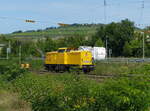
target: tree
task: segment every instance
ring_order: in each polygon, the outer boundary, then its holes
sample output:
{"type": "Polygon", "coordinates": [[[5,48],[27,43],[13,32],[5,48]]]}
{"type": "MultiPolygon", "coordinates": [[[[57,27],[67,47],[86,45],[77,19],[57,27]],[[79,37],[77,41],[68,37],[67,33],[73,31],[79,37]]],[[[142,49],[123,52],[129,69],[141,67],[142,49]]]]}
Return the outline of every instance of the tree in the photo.
{"type": "Polygon", "coordinates": [[[53,51],[57,49],[56,44],[56,42],[49,37],[47,37],[45,41],[44,51],[46,52],[51,51],[53,51]]]}
{"type": "Polygon", "coordinates": [[[124,47],[127,41],[128,43],[133,39],[134,35],[134,31],[135,27],[134,28],[134,23],[130,21],[127,19],[125,20],[120,21],[122,22],[116,23],[112,22],[112,23],[105,26],[101,26],[98,30],[98,32],[93,36],[91,44],[95,44],[98,39],[99,39],[100,37],[104,44],[107,38],[108,44],[108,48],[112,49],[113,53],[113,56],[124,56],[124,47]]]}
{"type": "Polygon", "coordinates": [[[78,35],[76,36],[68,37],[67,40],[67,44],[68,42],[67,46],[70,47],[74,47],[78,48],[80,46],[84,45],[85,41],[84,37],[78,35]]]}
{"type": "Polygon", "coordinates": [[[22,30],[18,30],[18,31],[13,32],[13,34],[20,33],[24,32],[22,30]]]}
{"type": "Polygon", "coordinates": [[[103,47],[104,45],[101,39],[100,38],[96,41],[95,46],[98,47],[103,47]]]}
{"type": "Polygon", "coordinates": [[[37,43],[35,44],[37,44],[37,48],[44,52],[48,52],[56,50],[57,48],[56,42],[49,37],[44,38],[46,39],[39,39],[37,43]]]}
{"type": "Polygon", "coordinates": [[[132,50],[130,45],[127,41],[124,46],[123,51],[124,56],[128,57],[132,55],[132,50]]]}
{"type": "Polygon", "coordinates": [[[105,40],[101,38],[105,38],[105,26],[100,26],[100,28],[98,29],[96,34],[92,36],[91,40],[88,42],[90,42],[89,45],[94,46],[97,40],[100,39],[105,40]]]}
{"type": "Polygon", "coordinates": [[[141,57],[142,55],[142,46],[141,48],[142,45],[140,41],[133,40],[132,42],[131,40],[131,46],[132,52],[132,56],[137,57],[141,57]]]}

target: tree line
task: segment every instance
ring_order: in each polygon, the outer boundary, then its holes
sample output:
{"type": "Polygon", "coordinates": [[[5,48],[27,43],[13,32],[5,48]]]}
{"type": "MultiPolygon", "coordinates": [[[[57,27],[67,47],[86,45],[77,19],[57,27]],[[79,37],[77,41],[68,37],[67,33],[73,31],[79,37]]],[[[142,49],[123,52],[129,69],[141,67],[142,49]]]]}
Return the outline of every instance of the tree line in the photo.
{"type": "MultiPolygon", "coordinates": [[[[61,47],[73,47],[86,46],[90,46],[107,47],[107,51],[111,50],[112,52],[112,56],[115,57],[141,57],[143,52],[143,39],[144,37],[145,54],[148,58],[150,54],[150,47],[148,35],[147,33],[143,34],[140,32],[144,31],[149,30],[149,26],[143,30],[142,29],[138,29],[133,25],[135,24],[127,19],[126,19],[119,22],[117,23],[113,22],[109,24],[105,25],[101,25],[97,30],[97,31],[94,35],[90,36],[86,36],[74,33],[76,34],[73,35],[64,37],[55,39],[56,38],[52,39],[51,37],[45,36],[40,38],[35,41],[31,40],[31,41],[22,40],[20,39],[8,38],[4,35],[0,35],[0,43],[8,43],[9,40],[11,44],[11,55],[13,56],[17,56],[19,52],[19,47],[21,44],[22,50],[22,55],[25,56],[33,56],[40,57],[41,53],[45,53],[50,51],[54,51],[61,47]]],[[[8,47],[8,44],[7,46],[3,48],[2,53],[4,57],[6,53],[6,47],[8,47]]]]}

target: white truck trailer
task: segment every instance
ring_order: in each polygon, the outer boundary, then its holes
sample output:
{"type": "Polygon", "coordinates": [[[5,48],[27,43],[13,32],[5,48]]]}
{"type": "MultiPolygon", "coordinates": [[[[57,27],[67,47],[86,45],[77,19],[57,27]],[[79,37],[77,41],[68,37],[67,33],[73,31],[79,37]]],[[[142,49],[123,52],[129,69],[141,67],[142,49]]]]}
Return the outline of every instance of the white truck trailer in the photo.
{"type": "Polygon", "coordinates": [[[102,60],[106,58],[107,53],[106,52],[106,48],[102,47],[95,47],[85,46],[81,46],[80,45],[79,50],[84,50],[91,51],[92,55],[95,61],[96,60],[102,60]]]}

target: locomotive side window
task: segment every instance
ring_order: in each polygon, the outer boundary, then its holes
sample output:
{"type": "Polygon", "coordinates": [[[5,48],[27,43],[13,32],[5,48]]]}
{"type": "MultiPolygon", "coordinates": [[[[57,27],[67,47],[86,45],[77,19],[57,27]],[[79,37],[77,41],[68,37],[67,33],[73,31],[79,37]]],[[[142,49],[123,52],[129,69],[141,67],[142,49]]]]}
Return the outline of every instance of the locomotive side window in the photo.
{"type": "Polygon", "coordinates": [[[65,49],[61,49],[57,51],[60,53],[64,53],[65,51],[65,49]]]}
{"type": "Polygon", "coordinates": [[[72,49],[67,49],[66,52],[70,52],[71,50],[72,49]]]}

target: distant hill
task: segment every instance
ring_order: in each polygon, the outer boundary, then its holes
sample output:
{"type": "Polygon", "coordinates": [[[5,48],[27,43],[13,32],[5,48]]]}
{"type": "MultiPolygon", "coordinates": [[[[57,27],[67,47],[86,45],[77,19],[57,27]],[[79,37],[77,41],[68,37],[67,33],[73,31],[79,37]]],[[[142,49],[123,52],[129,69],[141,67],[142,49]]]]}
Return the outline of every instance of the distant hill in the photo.
{"type": "Polygon", "coordinates": [[[70,36],[75,34],[78,35],[89,36],[95,34],[97,30],[101,25],[102,27],[102,24],[71,24],[73,25],[66,26],[54,27],[50,27],[43,30],[39,29],[40,30],[30,30],[23,32],[20,30],[21,31],[16,31],[10,34],[7,34],[8,37],[21,38],[34,38],[49,37],[56,38],[70,36]]]}

